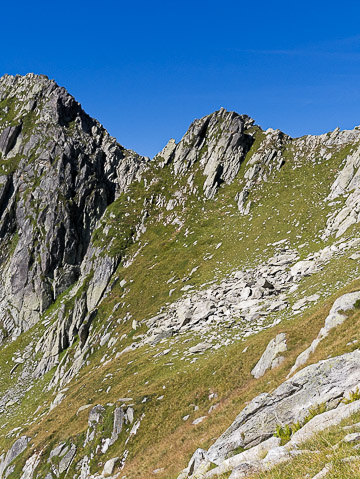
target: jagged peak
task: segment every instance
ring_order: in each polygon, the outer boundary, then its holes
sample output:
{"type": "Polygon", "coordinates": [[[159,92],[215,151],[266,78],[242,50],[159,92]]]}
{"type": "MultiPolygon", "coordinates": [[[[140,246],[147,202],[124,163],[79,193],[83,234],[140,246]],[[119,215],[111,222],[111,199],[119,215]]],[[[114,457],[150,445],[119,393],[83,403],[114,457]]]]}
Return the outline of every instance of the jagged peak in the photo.
{"type": "Polygon", "coordinates": [[[82,107],[64,87],[60,87],[54,80],[50,80],[47,76],[30,73],[24,76],[16,75],[5,75],[0,78],[0,110],[3,126],[15,125],[18,122],[23,122],[24,118],[30,115],[32,116],[31,121],[32,126],[38,121],[54,125],[67,126],[78,117],[81,118],[82,122],[89,128],[98,123],[83,111],[82,107]]]}
{"type": "Polygon", "coordinates": [[[16,83],[28,82],[28,83],[32,82],[43,83],[52,83],[57,85],[57,84],[54,79],[49,79],[48,75],[42,74],[37,74],[29,72],[30,73],[24,74],[26,75],[14,74],[16,75],[9,74],[5,74],[0,77],[0,84],[4,83],[8,83],[10,82],[15,84],[16,83]]]}
{"type": "Polygon", "coordinates": [[[37,127],[43,130],[45,123],[50,129],[67,127],[66,136],[72,128],[72,135],[77,130],[77,135],[94,138],[97,144],[101,144],[106,152],[113,153],[120,149],[127,156],[131,156],[137,160],[146,163],[149,159],[138,154],[132,150],[127,150],[113,137],[107,131],[102,124],[88,114],[77,100],[63,86],[59,86],[56,81],[43,74],[29,73],[25,75],[5,75],[0,78],[0,138],[5,129],[23,124],[25,118],[32,118],[28,123],[32,134],[37,127]]]}
{"type": "Polygon", "coordinates": [[[0,136],[10,127],[0,163],[5,165],[19,157],[12,174],[0,175],[0,335],[11,334],[15,343],[3,346],[0,370],[3,385],[0,403],[2,435],[0,473],[9,477],[29,476],[108,477],[110,469],[131,478],[140,472],[144,476],[174,477],[193,451],[198,424],[202,422],[202,445],[213,443],[208,452],[199,448],[179,478],[200,474],[214,475],[254,454],[254,449],[240,453],[240,448],[255,446],[261,464],[270,443],[275,450],[281,439],[270,437],[280,427],[303,426],[308,414],[320,401],[339,409],[322,413],[341,414],[348,391],[359,384],[360,351],[355,351],[359,292],[349,301],[332,302],[346,284],[346,292],[359,288],[359,282],[347,283],[358,275],[360,206],[358,134],[348,136],[353,143],[343,146],[346,136],[337,130],[332,134],[293,140],[279,130],[261,130],[249,116],[221,109],[193,122],[181,141],[170,140],[153,164],[147,165],[130,150],[122,151],[111,137],[97,126],[85,133],[78,121],[84,119],[82,109],[69,128],[38,115],[57,107],[58,93],[67,91],[46,77],[31,74],[27,77],[2,77],[0,87],[14,84],[19,100],[15,103],[23,108],[33,85],[47,101],[24,115],[34,117],[24,138],[17,128],[20,116],[0,122],[0,136]],[[332,336],[317,347],[314,363],[287,380],[286,375],[308,349],[309,339],[330,330],[328,326],[341,328],[331,349],[332,336]],[[349,321],[342,326],[332,314],[350,310],[349,321]],[[232,426],[214,443],[210,439],[218,436],[226,415],[232,426]],[[232,182],[218,193],[217,201],[207,201],[222,183],[232,182]],[[325,227],[339,239],[320,237],[325,227]],[[34,328],[19,339],[15,338],[33,324],[34,328]],[[249,211],[248,218],[236,211],[236,201],[240,210],[249,211]],[[167,447],[170,439],[178,452],[167,447]],[[342,356],[328,357],[341,349],[342,356]]]}
{"type": "Polygon", "coordinates": [[[50,96],[55,90],[57,95],[67,96],[71,98],[75,101],[74,97],[63,87],[59,86],[55,80],[49,79],[46,75],[29,73],[25,75],[5,75],[0,78],[0,101],[1,101],[8,97],[16,97],[20,100],[26,97],[32,98],[41,96],[46,97],[50,96]]]}
{"type": "Polygon", "coordinates": [[[171,163],[175,174],[184,175],[197,161],[206,178],[203,188],[205,197],[210,198],[214,196],[220,184],[232,182],[239,170],[241,164],[253,142],[253,137],[247,130],[256,123],[247,115],[239,115],[237,112],[220,109],[200,119],[194,119],[187,131],[178,144],[172,138],[163,149],[154,159],[162,161],[162,167],[171,163]]]}
{"type": "Polygon", "coordinates": [[[241,129],[245,130],[249,128],[255,124],[255,120],[249,116],[245,114],[240,114],[234,111],[229,111],[222,107],[220,109],[213,112],[199,119],[195,119],[191,124],[184,136],[183,139],[190,134],[197,134],[199,128],[208,128],[216,124],[223,125],[223,129],[225,130],[228,128],[234,127],[236,125],[241,125],[241,129]]]}

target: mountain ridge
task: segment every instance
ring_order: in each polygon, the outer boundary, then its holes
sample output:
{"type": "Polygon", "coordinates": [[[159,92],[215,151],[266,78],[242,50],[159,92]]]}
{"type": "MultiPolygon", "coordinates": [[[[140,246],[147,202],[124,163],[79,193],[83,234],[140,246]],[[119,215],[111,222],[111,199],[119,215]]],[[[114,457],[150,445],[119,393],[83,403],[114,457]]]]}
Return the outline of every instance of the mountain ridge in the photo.
{"type": "MultiPolygon", "coordinates": [[[[0,399],[0,449],[0,477],[35,479],[111,477],[177,477],[198,446],[203,450],[192,458],[182,478],[198,474],[230,458],[206,455],[212,441],[231,425],[244,404],[266,390],[280,388],[298,357],[317,336],[329,309],[338,297],[358,290],[358,225],[360,221],[359,128],[293,139],[278,130],[262,130],[250,117],[221,109],[193,122],[178,144],[173,139],[151,160],[121,146],[97,121],[90,118],[72,96],[48,78],[31,74],[24,77],[5,76],[0,81],[0,200],[1,288],[0,299],[1,343],[0,374],[3,384],[0,399]],[[260,366],[264,374],[256,380],[251,373],[262,355],[271,356],[270,367],[260,366]]],[[[328,356],[339,358],[358,349],[350,340],[358,320],[357,306],[353,303],[347,328],[339,323],[301,367],[300,373],[328,356]]],[[[356,388],[356,365],[353,384],[340,379],[337,394],[343,398],[356,388]]],[[[317,405],[314,397],[311,404],[299,404],[299,422],[317,405]]],[[[249,440],[226,446],[229,454],[254,445],[249,440]]],[[[339,406],[330,395],[326,400],[328,409],[339,406]]],[[[334,360],[341,370],[342,359],[334,360]]]]}

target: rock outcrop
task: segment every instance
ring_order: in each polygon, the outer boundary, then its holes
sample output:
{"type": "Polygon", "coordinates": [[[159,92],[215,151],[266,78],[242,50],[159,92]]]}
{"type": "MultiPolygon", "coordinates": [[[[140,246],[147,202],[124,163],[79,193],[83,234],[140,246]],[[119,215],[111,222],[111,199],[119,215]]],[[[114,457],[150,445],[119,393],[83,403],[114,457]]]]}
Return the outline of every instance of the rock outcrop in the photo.
{"type": "MultiPolygon", "coordinates": [[[[91,234],[106,208],[134,179],[138,178],[147,163],[145,159],[121,147],[103,128],[99,123],[89,117],[67,91],[43,76],[27,75],[23,77],[4,76],[0,81],[0,100],[2,107],[0,129],[1,170],[0,209],[0,242],[2,253],[0,264],[2,280],[0,298],[0,321],[7,332],[16,336],[36,323],[42,314],[56,299],[60,294],[77,281],[81,273],[81,265],[89,247],[91,234]]],[[[94,292],[92,306],[99,294],[94,292]]]]}
{"type": "Polygon", "coordinates": [[[286,339],[286,333],[280,333],[272,340],[271,340],[263,354],[258,362],[251,372],[252,375],[257,379],[263,376],[268,368],[273,368],[281,364],[284,359],[284,357],[280,355],[287,350],[286,339]]]}
{"type": "Polygon", "coordinates": [[[308,413],[310,408],[316,404],[323,403],[333,407],[338,405],[346,392],[360,384],[360,351],[355,352],[338,357],[325,360],[305,368],[286,381],[271,394],[264,393],[255,398],[244,409],[225,433],[209,449],[208,456],[215,463],[226,457],[228,453],[240,446],[245,447],[251,447],[274,435],[277,424],[287,424],[303,420],[308,413]]]}
{"type": "Polygon", "coordinates": [[[206,198],[212,198],[222,183],[231,183],[239,172],[240,166],[253,142],[253,135],[248,131],[255,121],[245,115],[239,115],[234,112],[228,112],[223,108],[215,113],[193,122],[182,139],[177,145],[171,140],[155,159],[162,159],[162,165],[172,163],[175,175],[184,175],[195,163],[199,164],[205,178],[203,185],[203,192],[206,198]]]}
{"type": "MultiPolygon", "coordinates": [[[[210,478],[238,468],[243,464],[250,462],[259,471],[266,467],[273,466],[283,459],[288,460],[291,456],[290,452],[300,444],[310,438],[315,432],[335,424],[339,424],[342,420],[360,409],[359,401],[346,405],[341,402],[350,392],[356,390],[360,383],[360,351],[357,350],[351,353],[319,362],[305,368],[283,383],[272,394],[264,393],[255,398],[245,407],[232,424],[207,451],[197,452],[190,462],[188,468],[178,477],[198,477],[198,472],[206,475],[200,477],[210,478]],[[284,450],[278,447],[279,443],[272,437],[276,431],[276,426],[295,423],[301,424],[311,409],[322,404],[327,411],[312,419],[294,434],[284,450]],[[246,451],[231,457],[231,452],[242,446],[246,451]],[[255,462],[263,458],[264,450],[269,451],[263,463],[255,462]],[[219,466],[208,472],[210,464],[215,464],[219,466]]],[[[252,472],[250,467],[245,476],[252,472]]]]}
{"type": "Polygon", "coordinates": [[[328,219],[326,229],[322,238],[326,238],[331,234],[336,234],[336,237],[340,237],[354,224],[360,222],[360,149],[356,148],[354,152],[345,159],[344,164],[331,188],[331,190],[327,199],[331,205],[340,198],[346,198],[345,203],[341,208],[340,211],[336,210],[328,219]]]}
{"type": "Polygon", "coordinates": [[[355,306],[360,300],[360,292],[355,292],[346,294],[337,299],[333,305],[325,321],[325,325],[320,331],[317,337],[306,350],[301,353],[297,358],[294,365],[291,369],[289,375],[293,373],[308,361],[311,355],[316,349],[321,341],[326,338],[331,330],[344,322],[348,318],[344,313],[355,308],[355,306]]]}
{"type": "Polygon", "coordinates": [[[8,451],[5,456],[0,456],[0,478],[7,477],[6,470],[10,465],[26,448],[30,439],[29,437],[23,436],[18,439],[13,444],[8,451]]]}
{"type": "MultiPolygon", "coordinates": [[[[231,402],[233,384],[226,376],[230,349],[236,356],[236,374],[258,393],[260,383],[273,388],[253,398],[208,450],[198,448],[180,477],[210,478],[229,473],[231,479],[261,472],[303,453],[300,443],[314,433],[359,411],[360,359],[357,337],[344,339],[340,356],[331,357],[298,371],[313,358],[312,353],[331,330],[343,322],[360,299],[360,293],[337,293],[342,287],[357,278],[360,240],[354,233],[360,220],[360,170],[359,151],[360,129],[292,139],[277,129],[264,131],[249,117],[222,109],[193,122],[179,143],[172,139],[152,161],[120,146],[97,121],[89,117],[71,95],[45,76],[31,75],[0,78],[0,336],[1,358],[0,426],[5,439],[0,464],[0,477],[97,479],[133,476],[134,452],[158,455],[158,446],[176,426],[191,428],[208,441],[207,433],[231,402]],[[292,326],[322,308],[330,294],[338,296],[316,340],[299,356],[290,372],[289,358],[295,361],[292,326]],[[286,446],[280,441],[282,427],[293,434],[286,446]],[[173,392],[188,391],[180,401],[174,401],[173,392]],[[203,372],[207,379],[206,388],[201,384],[203,372]],[[314,406],[320,414],[311,419],[314,406]],[[197,391],[190,380],[202,385],[197,391]]],[[[171,477],[169,464],[155,464],[154,455],[139,473],[145,476],[171,477]]],[[[343,439],[344,445],[359,440],[352,430],[343,439]]],[[[182,443],[190,458],[189,444],[182,443]]],[[[307,346],[313,338],[301,338],[307,346]]]]}
{"type": "Polygon", "coordinates": [[[256,185],[262,182],[266,182],[274,171],[279,171],[285,162],[282,152],[284,146],[292,139],[279,130],[268,129],[265,133],[264,137],[257,150],[251,157],[248,163],[244,174],[244,178],[246,182],[242,190],[236,195],[235,200],[237,202],[238,210],[245,215],[249,214],[251,204],[251,200],[248,199],[250,192],[256,188],[256,185]]]}

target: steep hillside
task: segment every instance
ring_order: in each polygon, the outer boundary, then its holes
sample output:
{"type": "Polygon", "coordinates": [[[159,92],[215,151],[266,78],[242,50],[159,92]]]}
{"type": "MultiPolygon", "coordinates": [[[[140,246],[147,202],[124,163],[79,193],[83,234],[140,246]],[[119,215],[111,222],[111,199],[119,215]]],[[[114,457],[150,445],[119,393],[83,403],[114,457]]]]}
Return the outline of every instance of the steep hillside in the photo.
{"type": "Polygon", "coordinates": [[[312,477],[326,466],[329,477],[353,477],[358,454],[351,441],[334,448],[343,435],[339,419],[355,425],[359,411],[360,362],[358,348],[360,289],[359,269],[360,249],[360,128],[294,139],[276,129],[264,131],[249,117],[222,109],[192,123],[179,144],[172,139],[152,161],[122,147],[63,89],[45,77],[30,75],[0,78],[0,282],[0,319],[1,323],[0,388],[0,478],[39,479],[109,477],[143,478],[230,477],[305,477],[312,477]],[[308,433],[314,421],[324,433],[319,439],[308,433]],[[289,460],[295,471],[289,475],[289,460]]]}

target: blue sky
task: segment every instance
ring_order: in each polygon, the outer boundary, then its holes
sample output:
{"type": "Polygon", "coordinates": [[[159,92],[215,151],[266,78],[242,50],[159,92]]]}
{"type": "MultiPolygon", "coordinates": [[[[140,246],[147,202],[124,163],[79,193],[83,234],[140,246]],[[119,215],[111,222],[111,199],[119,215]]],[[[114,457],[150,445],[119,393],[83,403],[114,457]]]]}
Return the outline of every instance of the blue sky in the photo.
{"type": "Polygon", "coordinates": [[[2,4],[0,73],[23,74],[30,72],[46,74],[68,89],[90,115],[98,119],[120,143],[144,155],[154,156],[172,136],[178,141],[194,118],[199,118],[221,107],[250,115],[265,129],[269,127],[278,128],[293,136],[326,132],[338,127],[352,128],[360,123],[360,2],[306,1],[193,1],[169,2],[153,0],[148,2],[99,1],[25,2],[21,0],[13,4],[6,2],[2,4]]]}

